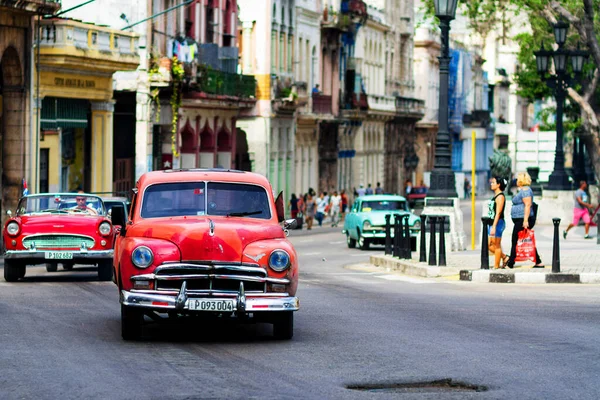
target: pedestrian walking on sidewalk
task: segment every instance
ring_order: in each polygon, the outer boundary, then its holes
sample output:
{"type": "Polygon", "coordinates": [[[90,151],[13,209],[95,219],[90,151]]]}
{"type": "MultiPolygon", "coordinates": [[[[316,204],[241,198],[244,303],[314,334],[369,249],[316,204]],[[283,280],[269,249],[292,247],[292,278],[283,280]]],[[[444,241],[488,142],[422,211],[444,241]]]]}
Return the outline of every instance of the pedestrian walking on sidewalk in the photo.
{"type": "Polygon", "coordinates": [[[494,254],[494,269],[504,268],[508,262],[508,256],[502,252],[501,243],[502,235],[506,226],[504,214],[506,201],[504,191],[507,185],[507,180],[500,177],[495,177],[490,180],[490,185],[491,189],[494,193],[494,197],[488,202],[488,217],[492,219],[493,223],[488,228],[489,241],[488,246],[490,253],[494,254]],[[502,260],[502,266],[499,264],[502,260]]]}
{"type": "Polygon", "coordinates": [[[297,216],[299,211],[298,208],[298,199],[294,193],[292,193],[291,196],[291,198],[288,205],[290,209],[291,217],[291,218],[295,219],[297,216]]]}
{"type": "MultiPolygon", "coordinates": [[[[517,174],[516,180],[518,192],[512,199],[513,205],[511,209],[511,218],[514,224],[511,241],[511,253],[507,265],[510,269],[514,267],[516,256],[516,249],[518,238],[518,233],[523,230],[528,229],[533,226],[530,222],[534,214],[532,207],[534,198],[532,189],[529,187],[532,181],[530,176],[527,172],[522,172],[517,174]]],[[[533,268],[545,268],[543,264],[536,248],[536,263],[533,268]]]]}
{"type": "Polygon", "coordinates": [[[316,211],[316,204],[315,200],[311,194],[307,194],[305,202],[307,230],[311,230],[316,211]]]}
{"type": "Polygon", "coordinates": [[[573,213],[573,218],[572,223],[568,225],[567,229],[563,231],[563,238],[566,239],[567,237],[568,231],[579,223],[582,218],[585,225],[585,239],[591,239],[589,233],[589,229],[591,220],[587,209],[593,209],[592,204],[588,203],[588,194],[586,193],[587,185],[587,181],[581,181],[579,188],[575,193],[575,201],[573,213]]]}
{"type": "Polygon", "coordinates": [[[331,217],[332,227],[337,227],[339,222],[339,218],[341,206],[341,197],[338,193],[337,191],[334,191],[333,195],[330,200],[330,213],[331,217]]]}
{"type": "Polygon", "coordinates": [[[322,192],[319,197],[316,201],[316,213],[315,218],[318,222],[320,228],[321,227],[325,216],[326,208],[328,205],[328,199],[325,198],[325,194],[326,193],[322,192]]]}

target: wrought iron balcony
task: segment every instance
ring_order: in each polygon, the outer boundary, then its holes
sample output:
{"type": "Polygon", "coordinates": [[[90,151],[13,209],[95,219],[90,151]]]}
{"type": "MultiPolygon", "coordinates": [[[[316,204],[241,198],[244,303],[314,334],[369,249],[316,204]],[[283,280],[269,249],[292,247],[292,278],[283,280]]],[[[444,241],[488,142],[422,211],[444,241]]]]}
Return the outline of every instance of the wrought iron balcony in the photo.
{"type": "Polygon", "coordinates": [[[223,95],[236,97],[251,98],[255,97],[256,89],[256,81],[254,76],[229,73],[221,71],[209,69],[201,70],[198,77],[198,84],[199,90],[208,94],[219,95],[223,95]]]}
{"type": "Polygon", "coordinates": [[[425,114],[425,101],[423,100],[405,97],[397,96],[395,100],[396,112],[397,116],[404,117],[413,117],[419,119],[423,118],[425,114]]]}
{"type": "Polygon", "coordinates": [[[332,96],[328,95],[316,94],[312,94],[312,110],[314,114],[332,114],[332,96]]]}

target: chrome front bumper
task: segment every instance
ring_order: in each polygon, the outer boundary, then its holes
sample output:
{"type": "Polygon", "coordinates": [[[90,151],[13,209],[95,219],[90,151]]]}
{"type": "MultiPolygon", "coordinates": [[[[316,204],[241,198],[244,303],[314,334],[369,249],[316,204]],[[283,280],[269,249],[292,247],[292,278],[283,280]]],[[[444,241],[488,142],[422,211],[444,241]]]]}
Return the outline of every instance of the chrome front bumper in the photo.
{"type": "Polygon", "coordinates": [[[45,259],[45,252],[59,252],[56,250],[41,251],[39,250],[7,250],[4,255],[4,259],[30,259],[43,260],[43,262],[63,262],[94,259],[112,259],[114,251],[114,249],[107,250],[89,251],[91,250],[83,251],[65,251],[73,254],[73,259],[45,259]]]}
{"type": "MultiPolygon", "coordinates": [[[[183,285],[178,295],[162,294],[156,291],[143,291],[133,290],[131,291],[121,290],[120,297],[121,304],[128,306],[140,307],[160,311],[164,310],[167,311],[171,310],[181,312],[188,312],[187,300],[204,298],[209,299],[231,299],[231,297],[212,296],[208,297],[192,296],[188,296],[185,285],[183,285]]],[[[242,312],[247,313],[252,312],[297,311],[299,308],[299,298],[283,294],[279,297],[277,293],[271,294],[270,293],[245,295],[242,284],[240,290],[235,297],[235,308],[237,312],[242,312]]]]}

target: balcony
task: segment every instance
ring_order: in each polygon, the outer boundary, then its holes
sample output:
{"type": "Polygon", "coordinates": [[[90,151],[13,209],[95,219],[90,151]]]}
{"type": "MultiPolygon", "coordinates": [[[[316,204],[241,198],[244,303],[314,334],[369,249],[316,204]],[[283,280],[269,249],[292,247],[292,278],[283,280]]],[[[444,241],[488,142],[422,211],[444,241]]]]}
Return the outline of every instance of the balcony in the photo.
{"type": "Polygon", "coordinates": [[[368,101],[369,109],[375,111],[380,111],[394,113],[396,112],[396,98],[392,96],[368,95],[368,101]]]}
{"type": "Polygon", "coordinates": [[[244,98],[254,98],[256,91],[256,81],[254,76],[237,74],[204,68],[200,68],[197,81],[199,90],[207,94],[228,96],[244,98]]]}
{"type": "Polygon", "coordinates": [[[61,4],[59,0],[26,0],[22,1],[8,0],[0,0],[0,7],[5,7],[11,9],[17,9],[21,11],[38,14],[47,15],[52,15],[61,8],[61,4]]]}
{"type": "Polygon", "coordinates": [[[315,114],[332,114],[332,96],[328,95],[316,94],[312,94],[312,112],[315,114]]]}
{"type": "Polygon", "coordinates": [[[425,113],[425,101],[423,100],[405,97],[397,96],[395,99],[395,104],[396,112],[397,116],[402,117],[416,118],[418,120],[424,117],[425,113]]]}
{"type": "Polygon", "coordinates": [[[220,47],[216,44],[209,43],[199,45],[198,60],[199,64],[204,64],[211,67],[212,69],[231,73],[236,73],[238,62],[238,47],[220,47]]]}
{"type": "Polygon", "coordinates": [[[323,9],[321,24],[323,29],[333,29],[345,31],[354,23],[361,22],[359,23],[364,23],[368,17],[367,6],[365,2],[361,0],[341,0],[339,12],[331,7],[323,9]]]}
{"type": "Polygon", "coordinates": [[[53,68],[69,68],[77,70],[86,69],[92,69],[99,72],[113,73],[119,71],[136,70],[139,65],[139,56],[137,52],[139,38],[137,34],[67,19],[54,18],[40,21],[40,63],[53,68]]]}

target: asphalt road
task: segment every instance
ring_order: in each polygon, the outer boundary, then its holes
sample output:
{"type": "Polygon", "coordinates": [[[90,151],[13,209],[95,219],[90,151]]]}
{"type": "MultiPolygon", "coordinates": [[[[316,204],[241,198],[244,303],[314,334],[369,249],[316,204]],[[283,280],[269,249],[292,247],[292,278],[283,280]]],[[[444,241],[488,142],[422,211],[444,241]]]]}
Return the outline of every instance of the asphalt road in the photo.
{"type": "Polygon", "coordinates": [[[197,398],[256,399],[381,399],[385,398],[428,399],[596,399],[600,390],[600,340],[600,287],[593,285],[507,285],[409,278],[355,264],[367,262],[369,252],[348,249],[340,232],[290,236],[301,257],[300,311],[296,313],[294,339],[281,342],[271,339],[271,325],[238,325],[189,321],[172,326],[150,326],[144,342],[123,342],[120,336],[120,319],[117,290],[113,283],[97,282],[95,270],[48,273],[41,267],[29,268],[25,282],[0,283],[0,399],[193,399],[197,398]],[[431,381],[447,379],[488,388],[480,392],[452,390],[446,387],[359,391],[345,388],[349,385],[390,384],[431,381]]]}

